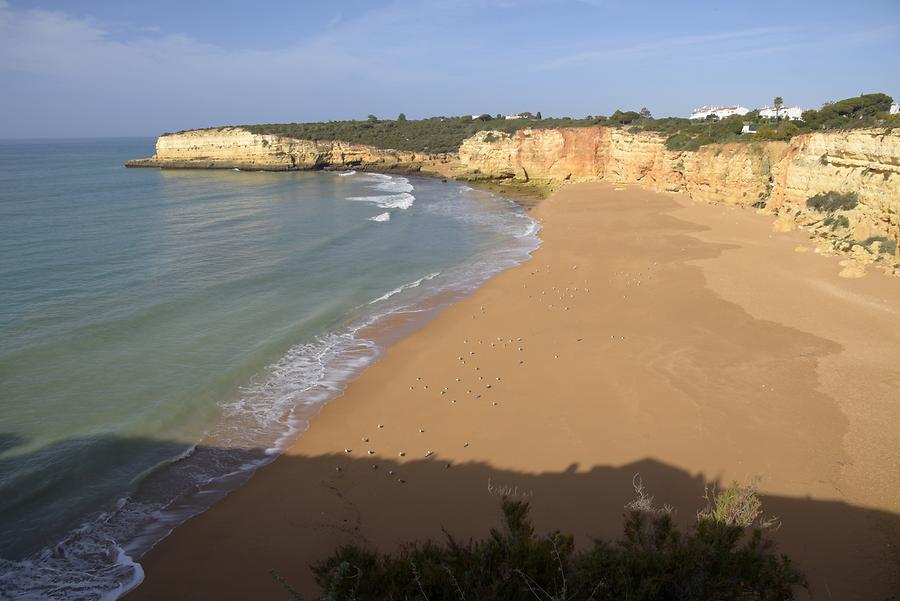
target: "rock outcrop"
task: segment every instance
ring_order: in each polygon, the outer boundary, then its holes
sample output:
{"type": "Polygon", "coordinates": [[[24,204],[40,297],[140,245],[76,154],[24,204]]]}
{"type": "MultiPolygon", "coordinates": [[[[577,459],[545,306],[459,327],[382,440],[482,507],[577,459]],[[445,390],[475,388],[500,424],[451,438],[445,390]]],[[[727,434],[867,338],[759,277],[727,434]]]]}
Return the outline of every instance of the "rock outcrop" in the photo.
{"type": "Polygon", "coordinates": [[[340,141],[323,141],[301,140],[275,135],[255,134],[238,127],[215,128],[217,129],[195,130],[159,136],[156,146],[156,153],[153,157],[128,161],[125,166],[137,167],[232,169],[279,171],[292,170],[341,169],[347,168],[418,171],[424,168],[430,173],[440,173],[442,165],[449,163],[454,157],[383,149],[340,141]]]}
{"type": "Polygon", "coordinates": [[[815,133],[795,137],[789,142],[759,142],[706,145],[696,152],[666,150],[664,135],[599,127],[547,130],[523,130],[511,135],[500,132],[481,132],[463,142],[459,152],[458,177],[478,179],[495,178],[552,183],[564,181],[598,180],[637,185],[660,191],[682,192],[705,202],[757,206],[779,216],[775,226],[782,231],[802,227],[809,229],[827,242],[819,245],[818,252],[849,251],[856,263],[882,263],[896,273],[896,245],[900,237],[900,131],[861,130],[815,133]],[[854,193],[859,203],[851,209],[825,213],[807,207],[806,201],[816,194],[829,192],[854,193]]]}
{"type": "Polygon", "coordinates": [[[518,130],[515,134],[484,130],[464,141],[457,155],[420,153],[384,149],[338,141],[315,141],[257,134],[235,126],[165,135],[158,139],[154,157],[128,162],[133,167],[198,168],[232,168],[260,170],[327,169],[362,169],[412,172],[470,180],[484,180],[552,187],[570,181],[600,180],[621,184],[635,184],[659,191],[680,192],[706,202],[756,206],[778,216],[775,227],[784,232],[799,226],[813,231],[822,241],[816,252],[847,252],[857,264],[878,262],[898,274],[896,249],[900,234],[900,131],[856,130],[799,135],[788,142],[758,142],[706,145],[696,152],[667,150],[665,135],[605,127],[518,130]],[[823,213],[807,207],[806,202],[813,195],[829,192],[854,193],[859,203],[852,209],[823,213]]]}

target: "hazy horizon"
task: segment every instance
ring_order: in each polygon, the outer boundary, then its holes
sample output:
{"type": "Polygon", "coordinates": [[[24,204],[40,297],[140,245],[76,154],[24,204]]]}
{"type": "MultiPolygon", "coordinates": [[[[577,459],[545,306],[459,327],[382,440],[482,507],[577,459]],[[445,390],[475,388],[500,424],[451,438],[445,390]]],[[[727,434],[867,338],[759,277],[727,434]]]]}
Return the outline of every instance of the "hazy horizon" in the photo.
{"type": "Polygon", "coordinates": [[[775,8],[727,6],[689,10],[663,2],[628,3],[617,0],[481,0],[417,3],[352,1],[332,6],[273,3],[255,11],[236,4],[181,4],[166,0],[146,6],[95,0],[74,6],[62,0],[0,1],[0,81],[7,93],[0,97],[0,139],[150,137],[166,131],[236,124],[363,119],[369,114],[392,120],[402,111],[412,120],[437,115],[540,112],[545,116],[587,116],[648,107],[655,116],[687,116],[692,108],[705,104],[741,104],[755,109],[780,94],[788,105],[816,108],[826,101],[877,91],[900,97],[900,3],[888,0],[869,0],[848,15],[839,2],[806,0],[775,8]]]}

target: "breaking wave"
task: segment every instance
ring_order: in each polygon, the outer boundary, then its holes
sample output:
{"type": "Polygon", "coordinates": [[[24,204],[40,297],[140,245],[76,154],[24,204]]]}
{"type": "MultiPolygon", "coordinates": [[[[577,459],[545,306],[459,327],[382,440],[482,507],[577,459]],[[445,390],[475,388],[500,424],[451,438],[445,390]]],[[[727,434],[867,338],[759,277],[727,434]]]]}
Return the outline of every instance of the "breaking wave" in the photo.
{"type": "Polygon", "coordinates": [[[440,275],[440,272],[435,272],[416,280],[398,287],[375,299],[369,302],[370,305],[386,300],[406,290],[420,286],[423,282],[431,280],[440,275]]]}
{"type": "Polygon", "coordinates": [[[389,194],[383,194],[367,196],[353,196],[345,198],[348,200],[372,203],[381,208],[406,210],[414,204],[415,197],[411,192],[415,189],[407,178],[403,177],[380,174],[366,174],[363,181],[370,182],[370,187],[380,192],[385,192],[389,194]]]}

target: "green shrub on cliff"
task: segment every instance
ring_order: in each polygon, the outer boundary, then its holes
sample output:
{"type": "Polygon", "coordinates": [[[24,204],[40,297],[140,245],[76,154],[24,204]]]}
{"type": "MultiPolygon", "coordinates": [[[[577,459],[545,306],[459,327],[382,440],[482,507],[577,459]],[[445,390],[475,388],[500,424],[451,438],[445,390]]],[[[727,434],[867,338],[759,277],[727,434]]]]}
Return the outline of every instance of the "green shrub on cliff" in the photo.
{"type": "Polygon", "coordinates": [[[879,243],[878,252],[892,255],[896,254],[897,246],[897,242],[884,236],[871,236],[862,242],[862,246],[869,247],[876,243],[879,243]]]}
{"type": "MultiPolygon", "coordinates": [[[[806,580],[786,556],[777,553],[760,515],[760,503],[756,488],[734,485],[719,494],[707,495],[707,507],[698,514],[696,523],[685,532],[676,526],[670,508],[656,508],[636,477],[637,498],[627,506],[623,536],[614,542],[596,540],[591,548],[576,552],[573,536],[556,531],[538,536],[530,520],[528,502],[502,499],[503,528],[491,529],[487,538],[462,542],[447,534],[444,541],[407,544],[394,553],[382,553],[357,545],[347,545],[313,567],[319,585],[329,601],[408,599],[449,600],[482,599],[517,601],[532,597],[549,600],[640,601],[701,599],[778,601],[792,599],[795,587],[806,587],[806,580]]],[[[303,598],[285,584],[293,599],[303,598]]]]}
{"type": "Polygon", "coordinates": [[[820,212],[831,212],[839,210],[849,210],[855,208],[858,203],[858,196],[856,192],[841,193],[834,191],[830,191],[817,194],[809,198],[806,202],[807,207],[820,212]]]}

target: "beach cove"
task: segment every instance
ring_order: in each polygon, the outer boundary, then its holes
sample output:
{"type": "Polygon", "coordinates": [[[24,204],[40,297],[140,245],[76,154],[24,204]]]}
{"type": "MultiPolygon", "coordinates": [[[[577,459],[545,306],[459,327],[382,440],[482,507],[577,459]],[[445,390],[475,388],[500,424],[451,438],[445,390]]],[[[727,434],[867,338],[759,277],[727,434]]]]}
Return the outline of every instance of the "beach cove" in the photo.
{"type": "Polygon", "coordinates": [[[748,209],[705,205],[677,196],[590,182],[565,187],[533,210],[544,243],[530,261],[495,276],[471,296],[447,308],[423,329],[395,343],[337,399],[327,404],[288,451],[202,515],[193,518],[140,559],[146,579],[127,599],[282,599],[286,594],[268,573],[273,570],[306,594],[316,591],[308,566],[343,544],[359,541],[390,550],[405,541],[442,536],[442,528],[458,537],[480,536],[497,523],[503,493],[530,500],[538,531],[559,528],[576,534],[578,545],[618,534],[636,473],[659,503],[672,504],[686,523],[701,505],[705,484],[760,479],[764,513],[779,518],[778,542],[809,576],[812,599],[881,599],[897,589],[900,534],[900,476],[896,469],[900,388],[900,290],[893,279],[874,274],[860,279],[838,278],[838,259],[815,256],[802,232],[773,234],[771,220],[748,209]]]}

